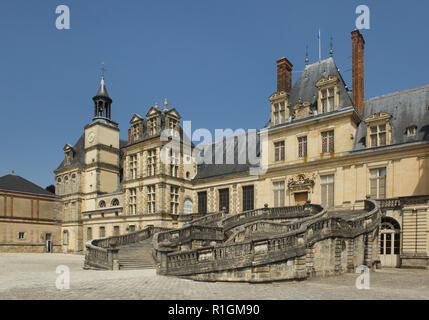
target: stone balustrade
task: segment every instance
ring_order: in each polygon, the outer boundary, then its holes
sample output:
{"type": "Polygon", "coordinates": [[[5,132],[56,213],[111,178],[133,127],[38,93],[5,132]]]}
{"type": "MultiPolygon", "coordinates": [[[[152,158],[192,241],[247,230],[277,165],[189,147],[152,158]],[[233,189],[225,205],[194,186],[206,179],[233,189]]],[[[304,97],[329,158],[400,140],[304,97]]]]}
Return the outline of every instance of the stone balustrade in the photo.
{"type": "MultiPolygon", "coordinates": [[[[288,224],[285,228],[286,233],[276,235],[260,240],[252,240],[239,243],[225,244],[217,246],[211,246],[180,252],[160,252],[159,257],[158,273],[167,275],[186,276],[197,276],[202,274],[209,277],[211,273],[249,268],[277,263],[294,258],[298,259],[295,279],[305,277],[305,267],[298,267],[306,261],[299,257],[306,256],[306,251],[309,246],[325,239],[336,237],[351,239],[363,234],[371,232],[378,227],[381,217],[376,203],[366,199],[364,208],[367,212],[349,221],[336,217],[327,217],[322,207],[318,206],[313,206],[313,212],[319,209],[318,214],[311,219],[288,224]]],[[[233,216],[222,220],[227,229],[238,225],[240,221],[248,222],[253,219],[261,219],[287,217],[305,215],[302,211],[309,210],[310,205],[300,207],[292,207],[285,210],[272,210],[268,208],[254,210],[237,215],[239,218],[233,216]]]]}
{"type": "Polygon", "coordinates": [[[85,257],[84,268],[88,268],[112,270],[114,269],[114,264],[118,257],[120,246],[126,245],[139,242],[149,238],[158,232],[165,231],[171,229],[159,227],[148,226],[140,230],[126,234],[91,240],[86,243],[86,247],[87,251],[85,257]]]}

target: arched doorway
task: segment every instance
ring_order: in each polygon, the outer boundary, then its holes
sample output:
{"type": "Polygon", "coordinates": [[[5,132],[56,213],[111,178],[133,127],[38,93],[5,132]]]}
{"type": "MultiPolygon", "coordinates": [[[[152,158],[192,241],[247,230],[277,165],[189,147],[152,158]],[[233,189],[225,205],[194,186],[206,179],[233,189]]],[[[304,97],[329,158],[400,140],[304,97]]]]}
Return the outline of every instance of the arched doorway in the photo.
{"type": "Polygon", "coordinates": [[[401,235],[400,224],[395,219],[388,217],[384,217],[382,220],[380,235],[380,258],[382,266],[389,267],[399,267],[400,261],[401,235]]]}

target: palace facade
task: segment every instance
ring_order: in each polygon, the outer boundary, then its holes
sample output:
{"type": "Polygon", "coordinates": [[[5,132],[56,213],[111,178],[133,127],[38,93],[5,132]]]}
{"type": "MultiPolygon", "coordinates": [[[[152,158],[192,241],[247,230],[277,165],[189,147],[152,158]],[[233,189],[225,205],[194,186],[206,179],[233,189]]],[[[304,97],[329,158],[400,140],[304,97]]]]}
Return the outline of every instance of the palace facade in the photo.
{"type": "Polygon", "coordinates": [[[176,108],[169,108],[166,102],[162,108],[157,105],[150,108],[145,117],[135,114],[131,118],[127,141],[120,140],[118,124],[111,119],[112,100],[109,96],[103,78],[99,90],[94,98],[94,118],[74,145],[66,144],[64,148],[64,160],[56,170],[56,194],[62,198],[62,252],[83,252],[87,240],[128,233],[152,225],[159,227],[180,227],[190,214],[199,215],[225,210],[231,214],[256,208],[293,206],[311,201],[332,209],[360,209],[367,196],[378,200],[384,213],[380,241],[382,265],[396,267],[428,267],[429,245],[429,85],[364,100],[364,53],[365,41],[358,30],[352,32],[353,70],[353,89],[348,89],[332,57],[309,65],[307,58],[305,69],[292,87],[292,64],[286,57],[277,61],[277,90],[269,97],[270,107],[267,111],[268,124],[258,132],[257,142],[260,161],[266,164],[266,170],[257,175],[248,173],[255,165],[248,161],[240,164],[237,159],[246,158],[251,141],[249,135],[244,135],[245,147],[240,144],[241,136],[226,139],[209,146],[198,147],[198,153],[193,153],[194,147],[180,126],[181,116],[176,108]],[[213,158],[219,148],[234,154],[234,163],[200,163],[209,149],[213,152],[213,158]],[[165,146],[173,140],[178,141],[178,148],[165,146]],[[165,131],[170,139],[162,139],[165,131]],[[226,146],[232,140],[232,149],[226,146]]]}

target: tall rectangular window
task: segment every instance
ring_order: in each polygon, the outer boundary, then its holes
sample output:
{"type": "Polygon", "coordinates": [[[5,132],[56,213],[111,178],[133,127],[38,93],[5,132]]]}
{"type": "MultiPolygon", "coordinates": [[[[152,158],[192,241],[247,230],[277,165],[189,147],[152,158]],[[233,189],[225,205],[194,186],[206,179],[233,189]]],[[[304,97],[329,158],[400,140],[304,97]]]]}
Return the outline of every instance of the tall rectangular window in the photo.
{"type": "Polygon", "coordinates": [[[148,176],[154,176],[156,173],[156,149],[152,149],[148,151],[148,160],[147,162],[148,176]]]}
{"type": "Polygon", "coordinates": [[[274,116],[274,124],[277,125],[285,122],[285,103],[283,102],[279,103],[274,104],[274,108],[273,112],[274,116]]]}
{"type": "Polygon", "coordinates": [[[129,157],[129,171],[130,173],[129,178],[132,179],[136,179],[137,177],[137,155],[133,155],[129,157]]]}
{"type": "Polygon", "coordinates": [[[307,157],[307,136],[302,136],[304,137],[298,137],[298,156],[299,158],[303,158],[307,157]]]}
{"type": "Polygon", "coordinates": [[[207,192],[203,191],[205,192],[198,192],[198,213],[203,214],[207,213],[207,192]]]}
{"type": "Polygon", "coordinates": [[[274,207],[284,207],[285,203],[285,182],[275,182],[273,183],[274,191],[274,207]]]}
{"type": "Polygon", "coordinates": [[[120,227],[118,226],[114,226],[114,236],[119,236],[120,234],[120,227]]]}
{"type": "Polygon", "coordinates": [[[134,188],[130,189],[129,190],[129,202],[130,214],[136,214],[137,210],[136,209],[137,200],[136,202],[136,189],[134,188]]]}
{"type": "Polygon", "coordinates": [[[370,139],[371,147],[375,147],[384,146],[386,145],[386,124],[382,124],[380,125],[371,126],[370,129],[370,139]]]}
{"type": "Polygon", "coordinates": [[[274,143],[275,155],[275,160],[276,162],[280,161],[284,161],[285,157],[285,142],[283,141],[279,142],[274,143]]]}
{"type": "Polygon", "coordinates": [[[147,186],[147,197],[148,203],[147,201],[148,207],[148,213],[150,214],[154,214],[156,209],[156,189],[155,185],[149,185],[151,186],[147,186]]]}
{"type": "Polygon", "coordinates": [[[323,132],[322,135],[322,153],[333,153],[334,151],[334,132],[333,130],[331,131],[323,132]]]}
{"type": "Polygon", "coordinates": [[[322,206],[330,208],[334,207],[334,175],[328,175],[324,176],[321,176],[321,190],[322,206]]]}
{"type": "Polygon", "coordinates": [[[374,169],[370,170],[370,194],[372,198],[379,199],[384,199],[386,196],[386,168],[377,168],[379,169],[374,169]]]}
{"type": "Polygon", "coordinates": [[[102,225],[99,229],[99,236],[100,238],[104,238],[105,236],[105,227],[103,226],[102,225]]]}
{"type": "Polygon", "coordinates": [[[172,149],[170,149],[170,175],[173,177],[178,177],[179,164],[180,158],[180,154],[172,149]]]}
{"type": "Polygon", "coordinates": [[[220,190],[219,191],[219,211],[221,211],[225,208],[227,213],[228,211],[229,213],[229,189],[222,189],[220,190]]]}
{"type": "Polygon", "coordinates": [[[179,208],[179,187],[174,186],[170,186],[170,213],[174,214],[178,214],[179,208]]]}
{"type": "Polygon", "coordinates": [[[243,187],[243,211],[253,210],[254,208],[254,186],[247,186],[243,187]]]}
{"type": "Polygon", "coordinates": [[[334,88],[328,88],[330,89],[325,89],[321,90],[321,97],[322,109],[322,113],[330,112],[335,110],[335,92],[334,88]]]}
{"type": "Polygon", "coordinates": [[[92,229],[93,228],[89,227],[87,229],[87,240],[92,240],[93,236],[92,233],[92,229]]]}

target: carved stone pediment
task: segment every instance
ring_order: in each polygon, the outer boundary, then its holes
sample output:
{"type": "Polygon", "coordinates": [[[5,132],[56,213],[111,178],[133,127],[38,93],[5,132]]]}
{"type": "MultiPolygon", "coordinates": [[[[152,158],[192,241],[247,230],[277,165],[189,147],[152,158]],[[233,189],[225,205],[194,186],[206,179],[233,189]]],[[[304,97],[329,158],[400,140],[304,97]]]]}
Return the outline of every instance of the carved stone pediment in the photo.
{"type": "Polygon", "coordinates": [[[310,189],[314,186],[315,182],[315,175],[313,174],[299,174],[289,179],[288,184],[288,188],[293,191],[305,190],[309,190],[310,189]]]}
{"type": "Polygon", "coordinates": [[[293,107],[293,119],[296,120],[304,118],[306,118],[313,115],[313,111],[311,108],[311,104],[307,101],[301,101],[301,100],[294,106],[293,107]]]}
{"type": "Polygon", "coordinates": [[[270,101],[273,103],[275,103],[287,100],[288,97],[288,93],[284,91],[280,91],[280,92],[273,93],[269,98],[269,102],[270,101]]]}
{"type": "Polygon", "coordinates": [[[388,113],[383,112],[377,113],[376,113],[369,116],[363,121],[368,124],[369,123],[382,120],[387,122],[388,121],[392,118],[392,115],[388,113]]]}
{"type": "Polygon", "coordinates": [[[337,85],[337,84],[339,80],[336,76],[330,76],[327,78],[322,78],[318,81],[316,83],[316,87],[320,88],[324,87],[337,85]]]}

